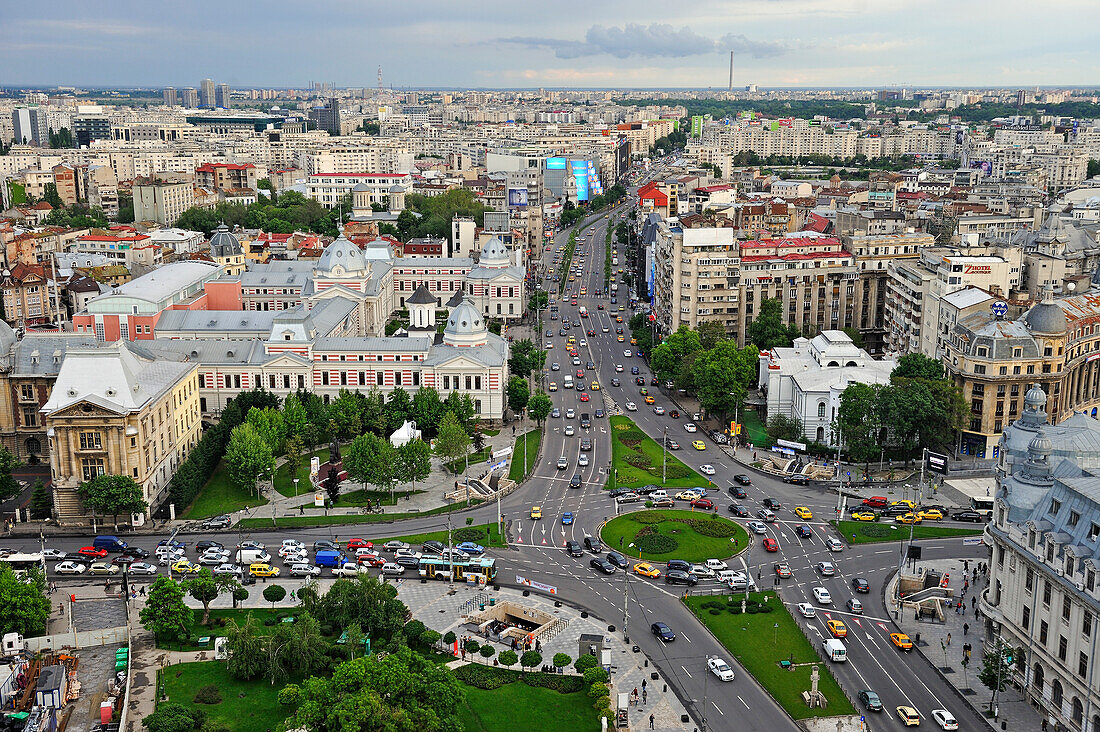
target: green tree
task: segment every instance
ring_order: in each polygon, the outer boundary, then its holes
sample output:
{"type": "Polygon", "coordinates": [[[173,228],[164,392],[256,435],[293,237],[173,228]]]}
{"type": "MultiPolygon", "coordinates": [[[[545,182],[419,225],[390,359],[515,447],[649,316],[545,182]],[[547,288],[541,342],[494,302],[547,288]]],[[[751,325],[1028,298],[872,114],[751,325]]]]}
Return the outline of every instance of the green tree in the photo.
{"type": "Polygon", "coordinates": [[[839,437],[851,460],[865,464],[865,471],[869,473],[869,462],[879,455],[882,442],[880,433],[881,428],[878,410],[878,392],[882,387],[858,383],[853,383],[848,385],[842,393],[833,432],[839,431],[839,437]]]}
{"type": "Polygon", "coordinates": [[[275,603],[279,602],[285,598],[287,594],[286,588],[278,584],[273,584],[268,586],[264,589],[262,594],[265,600],[271,603],[273,610],[275,603]]]}
{"type": "Polygon", "coordinates": [[[338,395],[329,406],[328,415],[335,424],[337,433],[342,439],[351,439],[363,433],[364,429],[363,419],[365,404],[365,398],[361,393],[342,389],[338,395]]]}
{"type": "Polygon", "coordinates": [[[164,639],[182,638],[188,634],[194,622],[194,612],[184,603],[184,589],[180,583],[168,577],[160,576],[150,585],[145,606],[141,609],[139,617],[145,629],[164,639]]]}
{"type": "Polygon", "coordinates": [[[420,439],[414,439],[397,448],[396,452],[397,472],[397,479],[401,482],[412,482],[412,489],[415,493],[417,482],[424,480],[429,476],[431,469],[431,449],[429,444],[420,439]]]}
{"type": "Polygon", "coordinates": [[[486,661],[487,664],[489,659],[496,653],[496,649],[492,645],[486,644],[480,647],[479,653],[486,661]]]}
{"type": "Polygon", "coordinates": [[[509,370],[511,374],[524,378],[528,378],[532,371],[541,369],[545,361],[546,352],[537,348],[530,339],[522,339],[511,344],[509,360],[509,370]]]}
{"type": "Polygon", "coordinates": [[[451,412],[468,435],[472,435],[475,429],[477,416],[473,401],[469,394],[452,391],[444,401],[444,412],[451,412]]]}
{"type": "Polygon", "coordinates": [[[529,416],[534,419],[540,426],[548,416],[552,408],[552,400],[548,395],[542,392],[537,392],[529,398],[527,406],[529,416]]]}
{"type": "Polygon", "coordinates": [[[568,654],[558,652],[554,655],[552,661],[554,667],[560,669],[568,666],[572,660],[568,654]]]}
{"type": "Polygon", "coordinates": [[[64,205],[57,190],[56,183],[47,183],[45,186],[42,200],[50,204],[55,209],[59,209],[64,205]]]}
{"type": "Polygon", "coordinates": [[[412,410],[412,399],[408,392],[402,388],[395,388],[389,395],[384,407],[386,423],[386,433],[381,436],[386,437],[401,427],[410,417],[412,410]]]}
{"type": "Polygon", "coordinates": [[[268,667],[268,657],[263,636],[257,622],[252,614],[246,614],[243,621],[232,621],[226,630],[226,649],[228,653],[227,670],[234,678],[246,681],[262,677],[266,672],[268,667]]]}
{"type": "Polygon", "coordinates": [[[651,366],[661,380],[671,379],[679,373],[680,366],[688,356],[702,350],[701,340],[698,333],[683,325],[677,331],[668,336],[664,342],[654,348],[651,353],[650,362],[651,366]]]}
{"type": "Polygon", "coordinates": [[[275,461],[270,445],[251,423],[242,423],[232,430],[224,458],[227,471],[234,485],[242,489],[253,489],[261,476],[274,472],[275,461]]]}
{"type": "Polygon", "coordinates": [[[528,650],[522,654],[520,660],[521,668],[525,670],[528,668],[533,668],[542,663],[543,659],[541,653],[533,650],[528,650]]]}
{"type": "Polygon", "coordinates": [[[727,335],[724,326],[720,321],[709,320],[699,323],[697,332],[702,348],[706,350],[713,348],[720,342],[727,339],[727,335]]]}
{"type": "Polygon", "coordinates": [[[332,504],[335,505],[339,497],[341,486],[341,482],[338,471],[335,467],[329,467],[322,481],[322,486],[326,492],[332,504]]]}
{"type": "Polygon", "coordinates": [[[776,298],[769,298],[760,303],[759,311],[749,326],[748,333],[749,339],[759,350],[770,350],[776,347],[789,347],[800,334],[796,326],[784,324],[782,317],[782,301],[776,298]]]}
{"type": "Polygon", "coordinates": [[[303,460],[303,449],[302,438],[296,435],[287,439],[284,444],[284,450],[287,473],[292,480],[296,477],[299,477],[299,472],[302,466],[303,460]]]}
{"type": "Polygon", "coordinates": [[[85,506],[104,515],[111,515],[115,524],[119,513],[141,513],[149,506],[144,498],[141,486],[128,476],[102,474],[81,484],[78,490],[85,506]]]}
{"type": "Polygon", "coordinates": [[[529,401],[530,397],[529,385],[527,380],[518,376],[510,377],[506,388],[507,400],[509,408],[514,412],[518,414],[522,413],[529,401]]]}
{"type": "Polygon", "coordinates": [[[392,490],[398,475],[397,455],[395,450],[388,440],[371,433],[357,436],[344,451],[344,468],[353,480],[384,489],[392,490]]]}
{"type": "Polygon", "coordinates": [[[528,304],[528,308],[533,311],[547,310],[549,303],[549,294],[546,292],[541,290],[537,290],[530,295],[528,304]]]}
{"type": "Polygon", "coordinates": [[[24,465],[17,459],[14,454],[4,447],[0,447],[0,500],[7,500],[16,496],[20,493],[22,489],[18,480],[14,477],[13,472],[24,465]]]}
{"type": "Polygon", "coordinates": [[[981,668],[978,673],[978,679],[985,686],[994,692],[990,701],[991,712],[999,693],[1005,691],[1011,680],[1013,669],[1022,669],[1024,662],[1024,648],[1015,648],[999,638],[994,641],[994,646],[983,655],[981,668]]]}
{"type": "Polygon", "coordinates": [[[10,565],[0,563],[0,607],[4,607],[4,612],[0,614],[0,634],[15,632],[27,637],[43,635],[46,631],[51,609],[50,601],[45,592],[46,582],[44,574],[38,569],[29,570],[21,577],[17,577],[10,565]]]}
{"type": "Polygon", "coordinates": [[[1094,159],[1089,159],[1087,163],[1086,177],[1091,178],[1096,176],[1100,176],[1100,160],[1094,159]]]}
{"type": "Polygon", "coordinates": [[[804,438],[804,429],[801,420],[781,414],[775,414],[767,422],[766,429],[768,436],[774,440],[785,439],[783,440],[800,441],[804,438]]]}
{"type": "Polygon", "coordinates": [[[52,491],[46,488],[41,479],[35,481],[31,499],[31,514],[34,519],[42,520],[52,516],[53,508],[53,500],[52,491]]]}
{"type": "Polygon", "coordinates": [[[519,662],[519,657],[514,650],[505,650],[499,653],[498,658],[500,664],[506,667],[510,667],[519,662]]]}
{"type": "Polygon", "coordinates": [[[434,437],[436,428],[443,414],[443,403],[437,390],[431,387],[422,387],[413,395],[410,410],[411,418],[426,437],[434,437]]]}
{"type": "Polygon", "coordinates": [[[202,625],[209,623],[210,603],[225,592],[232,592],[234,588],[238,586],[236,579],[231,575],[214,575],[209,568],[203,567],[197,574],[182,583],[183,588],[193,598],[201,603],[203,607],[202,625]]]}
{"type": "Polygon", "coordinates": [[[282,413],[287,436],[303,438],[310,421],[306,408],[297,394],[289,394],[286,399],[282,408],[282,413]]]}
{"type": "Polygon", "coordinates": [[[257,184],[257,188],[270,191],[274,190],[273,185],[269,177],[265,177],[258,179],[257,184]]]}
{"type": "Polygon", "coordinates": [[[697,353],[692,366],[692,373],[695,391],[702,407],[710,413],[732,414],[743,404],[749,388],[755,377],[759,353],[752,344],[740,349],[733,340],[720,341],[713,349],[697,353]]]}
{"type": "Polygon", "coordinates": [[[198,729],[202,726],[206,719],[206,713],[201,709],[185,706],[177,702],[166,702],[157,705],[155,710],[142,719],[142,724],[152,732],[187,732],[198,729]]]}
{"type": "Polygon", "coordinates": [[[891,379],[906,378],[916,378],[928,380],[941,380],[945,378],[945,373],[943,363],[919,353],[909,353],[898,359],[897,364],[891,374],[891,379]]]}
{"type": "Polygon", "coordinates": [[[448,412],[444,417],[436,438],[435,450],[438,455],[449,462],[462,458],[468,453],[471,443],[470,436],[459,422],[453,413],[448,412]]]}
{"type": "Polygon", "coordinates": [[[247,412],[246,423],[252,426],[268,445],[272,454],[279,454],[282,450],[286,435],[286,427],[283,415],[280,410],[272,408],[259,408],[253,407],[247,412]]]}

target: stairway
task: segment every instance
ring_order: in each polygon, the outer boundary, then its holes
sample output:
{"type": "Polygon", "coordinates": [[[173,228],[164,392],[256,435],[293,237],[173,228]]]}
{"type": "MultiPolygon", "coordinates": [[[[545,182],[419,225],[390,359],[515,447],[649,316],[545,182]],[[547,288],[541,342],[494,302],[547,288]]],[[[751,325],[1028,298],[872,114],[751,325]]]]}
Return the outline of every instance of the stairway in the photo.
{"type": "Polygon", "coordinates": [[[59,524],[83,523],[85,519],[85,512],[80,498],[75,489],[59,487],[55,484],[53,490],[54,512],[59,524]]]}

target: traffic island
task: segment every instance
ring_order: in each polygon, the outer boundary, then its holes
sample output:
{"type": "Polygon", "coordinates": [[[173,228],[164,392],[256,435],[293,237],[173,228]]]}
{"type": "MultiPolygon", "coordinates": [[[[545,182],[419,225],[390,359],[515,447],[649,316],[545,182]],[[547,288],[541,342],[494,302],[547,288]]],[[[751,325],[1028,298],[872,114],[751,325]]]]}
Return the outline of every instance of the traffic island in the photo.
{"type": "MultiPolygon", "coordinates": [[[[613,415],[608,419],[611,427],[613,472],[609,487],[637,488],[649,484],[658,484],[665,488],[679,488],[711,485],[711,481],[687,466],[670,451],[663,450],[660,444],[649,437],[627,416],[613,415]]],[[[705,462],[706,451],[693,451],[699,454],[701,462],[705,462]]],[[[693,440],[702,433],[687,435],[693,440]]]]}
{"type": "Polygon", "coordinates": [[[725,558],[738,553],[749,545],[748,533],[741,526],[710,511],[672,510],[643,510],[620,516],[606,523],[601,531],[601,538],[608,547],[629,556],[647,560],[664,561],[675,558],[691,562],[701,562],[713,558],[725,558]]]}
{"type": "MultiPolygon", "coordinates": [[[[909,540],[910,528],[907,524],[899,524],[886,521],[830,521],[848,544],[876,543],[909,540]]],[[[970,528],[922,525],[912,526],[912,539],[946,538],[965,536],[977,536],[982,534],[984,528],[970,528]]]]}

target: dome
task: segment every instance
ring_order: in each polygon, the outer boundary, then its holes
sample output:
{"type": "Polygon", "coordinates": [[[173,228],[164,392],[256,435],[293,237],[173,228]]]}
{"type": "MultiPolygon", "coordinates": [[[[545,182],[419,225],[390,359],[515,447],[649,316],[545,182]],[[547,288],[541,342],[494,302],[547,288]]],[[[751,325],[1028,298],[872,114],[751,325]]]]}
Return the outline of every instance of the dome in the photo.
{"type": "Polygon", "coordinates": [[[448,318],[443,335],[443,344],[455,346],[466,346],[483,345],[487,340],[487,326],[482,315],[470,300],[466,299],[452,310],[448,318]]]}
{"type": "Polygon", "coordinates": [[[1052,302],[1043,302],[1034,306],[1025,314],[1024,319],[1033,332],[1045,334],[1061,334],[1066,332],[1066,319],[1064,311],[1059,306],[1052,302]]]}
{"type": "Polygon", "coordinates": [[[353,187],[352,192],[365,192],[369,193],[371,189],[365,182],[361,182],[353,187]]]}
{"type": "Polygon", "coordinates": [[[497,267],[510,265],[509,253],[503,242],[497,237],[491,237],[482,248],[479,260],[479,266],[497,267]]]}
{"type": "Polygon", "coordinates": [[[1030,457],[1036,460],[1049,458],[1053,451],[1053,446],[1051,441],[1041,428],[1034,438],[1028,443],[1028,452],[1030,457]]]}
{"type": "Polygon", "coordinates": [[[388,193],[393,194],[402,194],[406,193],[406,189],[399,184],[395,184],[395,185],[391,187],[388,191],[388,193]]]}
{"type": "Polygon", "coordinates": [[[1032,407],[1040,409],[1044,408],[1047,401],[1047,395],[1038,383],[1031,386],[1026,393],[1024,399],[1024,403],[1025,407],[1032,407]]]}
{"type": "Polygon", "coordinates": [[[337,275],[348,274],[365,274],[368,268],[366,258],[361,250],[341,233],[339,237],[326,247],[318,261],[316,269],[322,272],[329,272],[337,275]]]}
{"type": "Polygon", "coordinates": [[[210,242],[211,248],[211,256],[217,259],[242,255],[242,249],[240,244],[236,237],[230,232],[227,226],[223,223],[216,228],[210,242]]]}

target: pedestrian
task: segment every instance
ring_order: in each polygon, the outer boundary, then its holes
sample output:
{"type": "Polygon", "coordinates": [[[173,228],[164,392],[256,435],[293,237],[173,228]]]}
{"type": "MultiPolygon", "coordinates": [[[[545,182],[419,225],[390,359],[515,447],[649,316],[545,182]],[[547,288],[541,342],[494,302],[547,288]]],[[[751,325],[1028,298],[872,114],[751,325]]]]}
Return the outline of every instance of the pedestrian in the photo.
{"type": "Polygon", "coordinates": [[[140,589],[140,596],[145,598],[146,594],[146,586],[142,585],[140,589]]]}
{"type": "Polygon", "coordinates": [[[969,628],[969,624],[964,622],[963,626],[964,636],[967,635],[969,628]]]}
{"type": "Polygon", "coordinates": [[[642,694],[642,701],[643,705],[647,703],[647,692],[643,687],[642,694]]]}
{"type": "Polygon", "coordinates": [[[972,596],[971,599],[971,604],[972,610],[976,605],[976,596],[972,596]]]}
{"type": "Polygon", "coordinates": [[[969,571],[969,565],[968,560],[964,560],[964,572],[969,571]]]}
{"type": "Polygon", "coordinates": [[[643,679],[641,688],[643,692],[644,693],[647,689],[647,680],[643,679]]]}
{"type": "Polygon", "coordinates": [[[951,640],[952,636],[950,632],[949,632],[946,637],[946,645],[950,645],[951,640]]]}
{"type": "MultiPolygon", "coordinates": [[[[650,730],[654,730],[655,718],[653,714],[651,714],[649,718],[649,726],[650,730]]],[[[1044,722],[1044,732],[1045,732],[1045,720],[1044,722]]]]}

